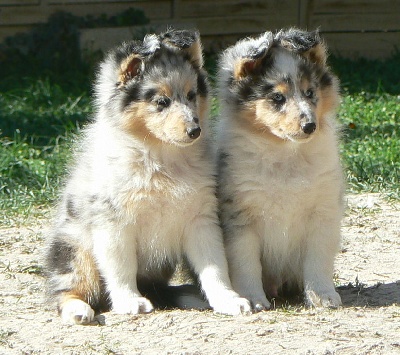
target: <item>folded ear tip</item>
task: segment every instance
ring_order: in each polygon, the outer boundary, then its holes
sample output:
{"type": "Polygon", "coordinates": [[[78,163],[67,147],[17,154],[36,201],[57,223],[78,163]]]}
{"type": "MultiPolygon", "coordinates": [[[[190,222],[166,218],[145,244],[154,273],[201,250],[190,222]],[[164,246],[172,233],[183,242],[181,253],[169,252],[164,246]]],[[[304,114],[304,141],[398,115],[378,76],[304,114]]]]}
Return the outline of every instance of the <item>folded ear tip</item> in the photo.
{"type": "Polygon", "coordinates": [[[159,35],[161,40],[164,44],[171,44],[176,47],[180,49],[186,49],[192,46],[196,42],[200,40],[200,33],[196,30],[191,30],[183,29],[179,30],[171,28],[165,32],[159,35]]]}
{"type": "Polygon", "coordinates": [[[274,40],[279,44],[291,50],[301,53],[305,52],[316,46],[322,42],[319,35],[319,30],[309,31],[303,30],[296,28],[291,28],[287,30],[281,30],[275,34],[274,40]]]}

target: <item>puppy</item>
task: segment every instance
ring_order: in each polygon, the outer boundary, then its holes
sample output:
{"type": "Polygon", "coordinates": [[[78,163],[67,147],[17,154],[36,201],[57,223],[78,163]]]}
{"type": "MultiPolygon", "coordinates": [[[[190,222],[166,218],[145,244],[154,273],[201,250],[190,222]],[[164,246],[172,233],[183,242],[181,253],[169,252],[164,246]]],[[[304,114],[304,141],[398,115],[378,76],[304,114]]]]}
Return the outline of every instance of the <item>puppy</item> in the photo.
{"type": "Polygon", "coordinates": [[[221,118],[218,126],[219,156],[219,194],[221,218],[232,285],[239,294],[249,300],[256,311],[271,308],[267,296],[275,298],[283,286],[290,289],[304,289],[306,303],[313,306],[338,307],[342,302],[332,283],[334,259],[340,243],[340,226],[342,214],[343,177],[339,159],[335,113],[339,102],[338,81],[326,64],[326,50],[317,32],[305,32],[294,28],[276,33],[267,32],[255,39],[244,39],[228,49],[222,54],[219,67],[219,93],[221,104],[221,118]]]}
{"type": "Polygon", "coordinates": [[[250,303],[232,290],[217,213],[216,185],[214,168],[207,139],[208,89],[206,74],[202,68],[203,62],[201,45],[198,32],[170,30],[160,35],[148,35],[141,41],[126,43],[110,52],[102,64],[95,85],[95,119],[87,127],[62,195],[55,221],[48,240],[46,259],[49,292],[57,301],[60,314],[66,322],[82,324],[91,322],[96,311],[105,310],[109,304],[114,312],[125,314],[147,313],[153,310],[153,304],[139,290],[167,284],[177,263],[185,258],[197,275],[205,295],[215,312],[233,315],[250,312],[250,303]]]}

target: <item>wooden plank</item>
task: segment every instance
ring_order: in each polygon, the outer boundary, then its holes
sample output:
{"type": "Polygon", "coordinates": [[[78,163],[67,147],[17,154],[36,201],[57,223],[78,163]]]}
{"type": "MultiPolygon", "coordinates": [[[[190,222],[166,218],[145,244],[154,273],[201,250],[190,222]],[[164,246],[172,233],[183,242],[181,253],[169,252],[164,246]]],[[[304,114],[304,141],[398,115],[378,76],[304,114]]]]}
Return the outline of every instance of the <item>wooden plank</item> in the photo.
{"type": "MultiPolygon", "coordinates": [[[[231,35],[202,35],[202,41],[203,47],[205,52],[216,53],[220,53],[224,50],[230,46],[235,44],[239,40],[245,37],[247,37],[243,34],[235,34],[231,35]]],[[[251,36],[253,34],[248,34],[247,36],[251,36]]]]}
{"type": "MultiPolygon", "coordinates": [[[[89,3],[94,4],[98,3],[96,4],[114,3],[129,3],[131,7],[136,7],[135,3],[139,2],[143,2],[143,0],[48,0],[48,4],[52,5],[56,4],[69,6],[77,4],[87,4],[89,3]]],[[[163,1],[166,2],[171,3],[172,0],[160,0],[156,1],[159,2],[163,1]]],[[[146,2],[155,2],[151,0],[146,2]]]]}
{"type": "Polygon", "coordinates": [[[254,15],[259,15],[264,14],[270,16],[291,17],[297,15],[297,6],[293,6],[294,2],[286,0],[278,1],[250,1],[230,0],[226,1],[196,0],[181,0],[179,13],[182,18],[200,18],[205,17],[209,18],[218,17],[222,17],[254,15]]]}
{"type": "Polygon", "coordinates": [[[63,7],[64,11],[71,12],[78,16],[82,16],[87,14],[92,15],[100,15],[105,13],[109,16],[119,13],[127,9],[132,8],[139,9],[143,10],[147,18],[151,20],[163,19],[171,17],[171,2],[163,0],[150,1],[143,0],[139,1],[122,3],[109,3],[105,4],[104,2],[96,4],[88,4],[78,5],[63,7]]]}
{"type": "MultiPolygon", "coordinates": [[[[136,37],[142,38],[146,33],[153,32],[158,32],[165,31],[169,24],[169,22],[159,21],[155,24],[152,24],[148,26],[136,26],[130,27],[108,28],[86,29],[80,30],[80,46],[85,51],[95,51],[100,50],[105,52],[124,41],[129,41],[136,37]]],[[[186,21],[184,22],[175,22],[174,27],[178,28],[193,29],[194,27],[193,23],[186,21]]]]}
{"type": "MultiPolygon", "coordinates": [[[[141,33],[143,34],[148,32],[144,26],[137,27],[132,27],[113,28],[85,29],[81,31],[80,44],[84,52],[88,52],[100,50],[105,52],[122,42],[132,40],[135,34],[141,33]]],[[[201,34],[202,43],[206,51],[218,52],[226,48],[245,36],[258,35],[258,31],[257,33],[218,35],[213,34],[209,35],[201,34]]],[[[182,21],[174,24],[174,27],[179,28],[193,29],[195,26],[191,21],[182,21]]],[[[168,24],[160,22],[156,25],[151,25],[151,31],[160,32],[165,30],[168,24]]]]}
{"type": "Polygon", "coordinates": [[[340,56],[353,59],[363,57],[373,59],[383,59],[389,57],[394,54],[395,51],[400,49],[399,33],[384,33],[327,33],[322,35],[329,48],[330,53],[340,56]]]}
{"type": "Polygon", "coordinates": [[[317,13],[328,13],[332,14],[343,13],[373,13],[371,14],[380,13],[400,13],[400,0],[332,0],[312,0],[314,12],[317,13]]]}
{"type": "MultiPolygon", "coordinates": [[[[106,14],[109,16],[119,13],[131,7],[133,7],[131,3],[118,3],[114,4],[110,3],[104,3],[100,4],[88,4],[64,6],[62,5],[42,6],[28,6],[24,7],[22,12],[20,7],[7,7],[1,8],[0,15],[0,25],[26,25],[46,22],[49,16],[55,12],[60,11],[65,11],[73,14],[77,16],[83,16],[90,15],[97,16],[102,14],[106,14]]],[[[142,9],[150,20],[155,19],[159,19],[170,18],[171,14],[170,2],[161,0],[148,2],[144,1],[136,2],[134,7],[138,9],[142,9]]]]}
{"type": "MultiPolygon", "coordinates": [[[[132,40],[134,31],[140,32],[140,29],[128,28],[110,28],[108,29],[86,29],[81,32],[81,37],[80,44],[84,54],[99,50],[106,52],[115,46],[124,41],[132,40]]],[[[229,46],[234,44],[239,39],[243,38],[243,35],[202,35],[201,38],[204,50],[209,52],[218,53],[229,46]]],[[[193,23],[187,22],[180,22],[176,24],[176,28],[186,28],[190,29],[194,28],[193,23]]],[[[152,30],[159,32],[165,30],[165,25],[158,24],[158,25],[154,27],[152,25],[152,30]]]]}
{"type": "Polygon", "coordinates": [[[312,28],[320,27],[322,31],[334,32],[343,31],[391,31],[400,30],[400,13],[384,14],[366,14],[337,14],[333,16],[324,14],[315,14],[310,18],[309,27],[312,28]]]}
{"type": "Polygon", "coordinates": [[[139,29],[132,27],[123,27],[121,28],[111,28],[103,29],[105,28],[91,29],[84,29],[80,31],[80,46],[83,51],[83,53],[88,52],[92,52],[100,50],[106,52],[115,46],[124,41],[129,41],[133,39],[135,34],[139,29]]]}
{"type": "Polygon", "coordinates": [[[39,5],[40,1],[41,0],[2,0],[0,4],[0,8],[4,6],[10,6],[14,5],[15,6],[34,5],[39,5]]]}
{"type": "Polygon", "coordinates": [[[181,18],[182,0],[172,0],[171,9],[171,18],[173,18],[175,20],[180,20],[181,18]]]}
{"type": "Polygon", "coordinates": [[[313,1],[305,0],[298,0],[298,3],[297,26],[301,28],[309,28],[309,24],[310,18],[312,14],[313,9],[312,8],[313,1]]]}
{"type": "Polygon", "coordinates": [[[250,34],[257,34],[269,30],[274,30],[296,25],[297,23],[297,18],[294,13],[291,17],[286,18],[272,15],[247,16],[231,17],[227,18],[223,17],[216,17],[211,20],[207,18],[202,18],[192,19],[194,23],[202,35],[220,35],[243,34],[243,36],[250,34]]]}
{"type": "MultiPolygon", "coordinates": [[[[329,48],[329,52],[336,55],[349,58],[355,58],[364,57],[374,59],[383,59],[391,56],[396,48],[399,44],[397,34],[391,33],[326,33],[323,37],[329,48]]],[[[93,29],[83,30],[81,34],[81,45],[84,50],[101,50],[106,51],[123,41],[131,40],[134,32],[140,30],[136,28],[116,28],[114,29],[93,29]]],[[[218,52],[226,48],[245,36],[245,33],[239,34],[217,35],[202,34],[202,39],[203,45],[206,51],[218,52]]],[[[176,25],[180,28],[193,28],[193,24],[189,22],[183,22],[176,25]]],[[[157,31],[164,30],[166,26],[159,24],[160,28],[154,29],[157,31]]],[[[246,34],[251,36],[251,33],[246,34]]]]}

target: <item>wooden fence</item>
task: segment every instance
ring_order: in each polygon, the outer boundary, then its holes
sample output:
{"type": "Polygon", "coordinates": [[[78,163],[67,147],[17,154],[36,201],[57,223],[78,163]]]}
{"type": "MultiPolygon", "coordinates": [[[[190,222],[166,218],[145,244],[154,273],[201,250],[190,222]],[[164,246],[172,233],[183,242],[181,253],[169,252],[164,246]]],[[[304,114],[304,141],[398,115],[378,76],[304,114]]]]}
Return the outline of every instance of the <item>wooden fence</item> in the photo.
{"type": "MultiPolygon", "coordinates": [[[[45,22],[52,13],[59,11],[66,11],[78,16],[106,14],[110,16],[131,7],[143,9],[150,22],[152,28],[161,29],[169,25],[176,27],[194,27],[200,30],[206,49],[218,50],[234,42],[239,38],[256,34],[266,30],[272,30],[285,27],[294,26],[311,29],[319,28],[333,53],[348,57],[384,58],[393,54],[400,46],[400,0],[282,0],[247,1],[243,0],[129,0],[0,0],[0,42],[6,37],[29,29],[36,24],[45,22]]],[[[82,45],[86,47],[106,49],[120,41],[131,38],[133,28],[115,28],[113,29],[94,29],[82,31],[81,36],[82,45]]]]}

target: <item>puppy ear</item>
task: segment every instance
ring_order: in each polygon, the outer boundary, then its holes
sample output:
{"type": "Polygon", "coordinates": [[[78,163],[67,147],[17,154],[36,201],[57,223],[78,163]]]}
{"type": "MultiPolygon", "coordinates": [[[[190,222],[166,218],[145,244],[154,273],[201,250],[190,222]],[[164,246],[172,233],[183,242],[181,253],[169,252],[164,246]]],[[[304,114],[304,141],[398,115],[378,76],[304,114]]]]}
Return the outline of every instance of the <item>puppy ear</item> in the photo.
{"type": "Polygon", "coordinates": [[[124,42],[121,46],[117,48],[114,54],[115,60],[120,61],[119,72],[118,77],[120,85],[124,85],[129,81],[139,76],[144,71],[145,65],[145,61],[151,58],[160,48],[160,42],[157,36],[153,34],[149,34],[144,37],[143,41],[138,41],[124,42]]]}
{"type": "Polygon", "coordinates": [[[321,42],[316,45],[309,50],[301,54],[311,62],[316,64],[319,66],[326,66],[327,56],[327,51],[325,45],[321,42]]]}
{"type": "Polygon", "coordinates": [[[260,37],[254,40],[246,40],[242,41],[237,44],[238,49],[242,52],[239,56],[239,59],[235,61],[233,73],[235,79],[240,80],[246,77],[259,74],[261,72],[264,60],[268,53],[272,45],[273,41],[273,36],[271,32],[266,32],[260,37]]]}
{"type": "Polygon", "coordinates": [[[288,30],[278,32],[275,37],[275,41],[280,45],[285,48],[289,50],[297,53],[301,55],[310,61],[320,66],[325,66],[327,57],[326,49],[319,35],[318,30],[310,32],[293,28],[288,30]]]}
{"type": "Polygon", "coordinates": [[[202,47],[200,39],[199,31],[179,30],[170,29],[166,32],[160,35],[160,39],[165,46],[171,49],[181,51],[189,56],[190,62],[197,68],[202,68],[203,64],[202,47]]]}
{"type": "Polygon", "coordinates": [[[129,81],[136,77],[141,73],[143,72],[144,67],[144,63],[142,58],[137,54],[131,54],[131,55],[121,62],[119,73],[119,84],[124,85],[129,81]]]}

